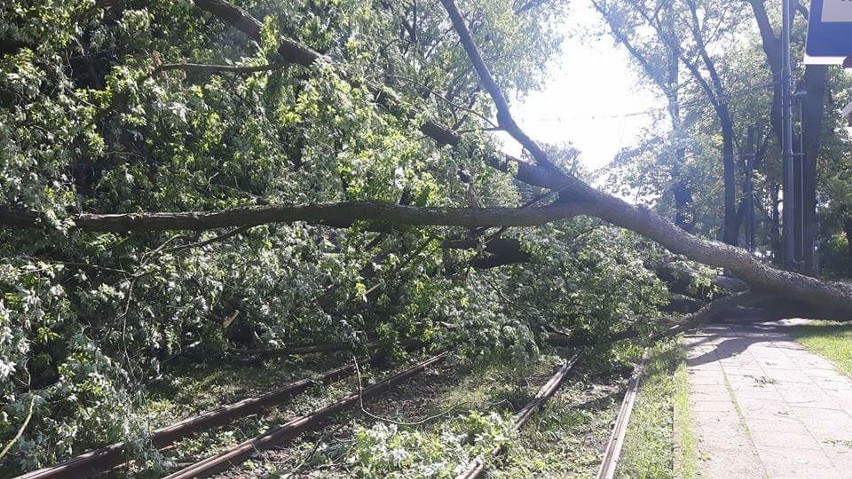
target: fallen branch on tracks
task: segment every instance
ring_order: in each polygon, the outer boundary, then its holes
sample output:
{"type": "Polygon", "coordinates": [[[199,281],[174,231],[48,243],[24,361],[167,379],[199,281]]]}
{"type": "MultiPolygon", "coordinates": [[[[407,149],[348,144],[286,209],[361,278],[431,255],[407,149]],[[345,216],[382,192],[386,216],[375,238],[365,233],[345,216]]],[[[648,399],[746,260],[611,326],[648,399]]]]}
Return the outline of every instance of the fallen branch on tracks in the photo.
{"type": "Polygon", "coordinates": [[[749,291],[742,291],[713,301],[703,306],[696,312],[684,315],[677,319],[667,317],[655,319],[651,322],[667,323],[668,327],[652,335],[643,335],[638,325],[610,335],[593,339],[585,337],[551,332],[547,337],[547,341],[554,346],[572,348],[591,347],[618,342],[623,340],[640,339],[646,341],[658,341],[717,320],[723,315],[741,306],[754,305],[771,298],[771,295],[756,293],[749,291]]]}
{"type": "MultiPolygon", "coordinates": [[[[764,291],[811,306],[813,313],[809,316],[846,321],[852,319],[852,284],[821,280],[791,272],[781,271],[765,264],[742,249],[693,236],[647,208],[633,205],[592,187],[573,175],[556,168],[542,148],[527,136],[514,120],[501,93],[471,38],[460,12],[452,1],[442,0],[471,61],[497,107],[499,124],[528,150],[535,160],[535,164],[504,154],[485,152],[489,164],[498,170],[512,174],[518,181],[557,192],[559,199],[551,206],[519,212],[516,208],[457,211],[430,209],[385,210],[386,206],[369,204],[358,207],[350,203],[281,207],[214,212],[152,213],[132,215],[70,215],[79,228],[95,231],[151,231],[171,229],[202,229],[299,221],[345,227],[359,220],[403,224],[479,227],[484,226],[531,226],[579,215],[594,216],[652,239],[676,254],[681,254],[701,263],[729,270],[756,290],[764,291]]],[[[224,0],[194,0],[194,4],[258,42],[262,24],[243,9],[224,0]]],[[[282,62],[309,67],[318,62],[331,63],[331,59],[291,39],[280,37],[278,52],[282,62]]],[[[405,105],[385,85],[369,85],[377,104],[398,117],[422,118],[421,113],[405,105]]],[[[458,146],[464,143],[460,134],[432,120],[418,121],[420,131],[439,145],[458,146]]],[[[40,225],[39,216],[31,211],[0,211],[0,227],[30,227],[40,225]]],[[[333,65],[355,86],[359,81],[346,75],[345,66],[333,65]]]]}
{"type": "MultiPolygon", "coordinates": [[[[271,357],[280,357],[311,354],[318,353],[330,352],[351,351],[358,348],[358,347],[350,343],[333,343],[329,344],[324,344],[297,346],[286,348],[271,348],[249,349],[229,349],[228,352],[233,354],[250,357],[254,356],[271,357]]],[[[378,347],[380,343],[369,343],[363,346],[369,349],[378,347]]]]}

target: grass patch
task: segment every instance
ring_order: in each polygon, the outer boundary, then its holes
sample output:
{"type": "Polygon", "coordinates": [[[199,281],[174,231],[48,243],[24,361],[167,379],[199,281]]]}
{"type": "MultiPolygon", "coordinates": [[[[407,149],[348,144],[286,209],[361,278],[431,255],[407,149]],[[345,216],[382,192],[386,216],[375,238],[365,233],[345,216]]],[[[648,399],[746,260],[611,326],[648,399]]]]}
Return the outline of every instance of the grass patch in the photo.
{"type": "Polygon", "coordinates": [[[690,398],[689,380],[685,355],[678,341],[678,363],[673,378],[672,403],[673,401],[674,441],[674,476],[680,478],[695,478],[698,474],[698,440],[694,430],[690,398]]]}
{"type": "MultiPolygon", "coordinates": [[[[395,424],[362,416],[357,412],[337,418],[332,422],[346,424],[346,430],[330,433],[336,427],[330,425],[325,432],[308,433],[287,446],[290,452],[266,451],[261,458],[270,477],[286,477],[305,460],[301,472],[317,478],[454,478],[478,455],[488,455],[496,446],[505,445],[506,454],[488,461],[488,478],[544,477],[595,477],[625,383],[620,369],[594,370],[582,362],[543,409],[535,414],[523,430],[518,433],[509,431],[511,416],[534,396],[536,391],[566,359],[553,355],[545,355],[522,365],[492,364],[477,366],[450,364],[442,365],[440,376],[426,375],[401,386],[366,406],[372,413],[401,423],[395,424]],[[412,424],[426,417],[435,418],[419,424],[412,424]]],[[[257,477],[257,471],[243,470],[235,477],[257,477]]]]}
{"type": "Polygon", "coordinates": [[[814,321],[808,324],[793,326],[788,329],[789,334],[809,350],[826,358],[833,362],[839,370],[848,376],[852,376],[852,324],[843,324],[827,321],[814,321]]]}
{"type": "Polygon", "coordinates": [[[633,478],[694,477],[697,471],[697,442],[691,427],[691,416],[689,404],[689,389],[684,354],[677,340],[669,340],[651,349],[645,368],[645,373],[630,421],[616,476],[633,478]]]}
{"type": "Polygon", "coordinates": [[[612,425],[616,417],[625,382],[619,373],[607,377],[593,376],[586,371],[582,371],[569,378],[553,398],[537,413],[520,433],[517,441],[511,444],[506,457],[492,462],[488,478],[550,477],[595,478],[604,450],[608,441],[612,425]]]}

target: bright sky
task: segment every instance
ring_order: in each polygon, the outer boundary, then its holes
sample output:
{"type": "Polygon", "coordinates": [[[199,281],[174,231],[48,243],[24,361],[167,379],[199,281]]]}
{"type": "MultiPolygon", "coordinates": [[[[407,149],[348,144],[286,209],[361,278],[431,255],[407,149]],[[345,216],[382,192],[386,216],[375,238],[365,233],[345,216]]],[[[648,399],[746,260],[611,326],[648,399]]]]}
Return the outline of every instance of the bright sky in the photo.
{"type": "MultiPolygon", "coordinates": [[[[542,91],[533,93],[521,101],[512,102],[512,110],[520,126],[534,139],[546,143],[566,143],[570,141],[581,150],[581,161],[590,170],[596,170],[609,163],[620,149],[635,145],[642,128],[650,125],[649,115],[630,115],[665,105],[654,94],[638,85],[638,75],[630,65],[628,52],[616,46],[597,13],[583,0],[574,0],[568,18],[572,25],[566,25],[566,30],[605,33],[596,38],[592,35],[571,35],[564,41],[562,55],[555,59],[549,70],[549,77],[542,91]]],[[[500,135],[508,152],[518,154],[521,147],[505,135],[500,135]]]]}

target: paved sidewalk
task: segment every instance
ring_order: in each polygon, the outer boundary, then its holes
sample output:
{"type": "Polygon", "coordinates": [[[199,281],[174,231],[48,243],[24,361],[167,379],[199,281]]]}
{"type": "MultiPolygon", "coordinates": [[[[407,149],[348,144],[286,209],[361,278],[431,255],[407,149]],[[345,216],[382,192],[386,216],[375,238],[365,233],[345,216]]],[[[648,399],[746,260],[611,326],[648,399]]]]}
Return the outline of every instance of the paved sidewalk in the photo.
{"type": "Polygon", "coordinates": [[[829,361],[806,351],[802,346],[783,333],[783,328],[775,323],[748,324],[708,326],[685,338],[694,426],[699,442],[699,466],[701,477],[722,478],[852,478],[852,380],[838,372],[829,361]]]}

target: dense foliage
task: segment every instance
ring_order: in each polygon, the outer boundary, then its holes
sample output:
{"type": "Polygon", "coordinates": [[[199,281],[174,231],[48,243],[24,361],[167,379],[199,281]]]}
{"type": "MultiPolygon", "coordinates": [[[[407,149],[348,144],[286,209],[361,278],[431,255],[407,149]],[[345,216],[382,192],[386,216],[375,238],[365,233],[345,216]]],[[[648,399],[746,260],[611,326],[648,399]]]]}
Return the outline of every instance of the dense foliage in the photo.
{"type": "MultiPolygon", "coordinates": [[[[4,474],[44,466],[108,441],[129,440],[143,452],[151,425],[143,412],[147,388],[179,361],[215,365],[237,349],[280,348],[310,344],[378,345],[389,355],[402,355],[410,339],[432,348],[455,347],[462,356],[479,360],[523,361],[535,356],[553,334],[592,343],[625,332],[650,333],[669,292],[648,266],[664,254],[632,233],[583,217],[530,230],[393,227],[374,223],[347,227],[274,224],[203,232],[95,233],[74,229],[72,214],[211,210],[242,206],[361,200],[417,206],[515,206],[527,204],[544,193],[486,165],[486,154],[500,147],[487,132],[495,113],[439,2],[249,0],[238,3],[263,24],[257,42],[189,2],[121,0],[9,0],[0,7],[0,208],[33,210],[42,219],[38,229],[0,229],[0,443],[12,445],[0,468],[4,474]],[[278,47],[286,37],[319,51],[325,59],[306,66],[282,62],[278,47]],[[465,135],[453,149],[424,136],[419,127],[427,117],[465,135]],[[500,244],[512,251],[508,262],[491,246],[500,244]],[[394,109],[381,100],[386,94],[397,99],[394,109]]],[[[719,139],[696,84],[683,84],[684,122],[618,165],[628,192],[647,198],[667,216],[674,214],[669,196],[677,184],[690,186],[691,226],[710,237],[721,227],[719,139]]],[[[566,14],[566,2],[470,0],[458,2],[495,78],[517,98],[542,85],[548,60],[559,50],[566,14]]],[[[820,178],[827,250],[841,256],[852,234],[848,205],[848,169],[839,163],[846,140],[841,127],[826,131],[832,167],[820,178]]],[[[747,14],[726,8],[716,21],[726,25],[716,44],[725,53],[723,70],[731,92],[745,92],[756,68],[757,42],[730,52],[720,45],[740,37],[747,14]]],[[[361,474],[369,476],[405,460],[380,443],[391,436],[408,448],[432,448],[415,437],[376,427],[357,433],[359,452],[377,458],[361,474]]],[[[732,111],[740,126],[764,119],[762,90],[732,111]]],[[[501,419],[470,416],[453,425],[496,437],[503,431],[501,419]]],[[[771,190],[772,167],[767,161],[758,173],[758,187],[771,190]]],[[[577,154],[572,152],[561,168],[573,169],[577,154]]],[[[436,447],[433,459],[447,452],[436,447]]]]}
{"type": "MultiPolygon", "coordinates": [[[[417,131],[418,115],[427,114],[459,129],[476,129],[491,112],[463,51],[448,32],[441,6],[338,1],[248,3],[243,6],[263,21],[262,42],[258,45],[186,2],[16,1],[4,3],[0,17],[0,102],[1,205],[40,211],[47,220],[37,231],[0,230],[0,332],[0,392],[3,398],[0,438],[5,445],[28,422],[4,463],[5,472],[41,467],[106,441],[141,438],[150,426],[139,412],[148,382],[168,372],[172,360],[214,362],[233,348],[275,348],[314,343],[382,343],[393,350],[412,337],[439,346],[459,343],[470,357],[523,359],[537,354],[543,324],[594,335],[625,328],[654,314],[663,286],[643,269],[634,235],[580,220],[529,232],[504,232],[533,257],[529,264],[482,271],[471,268],[471,261],[488,254],[481,248],[451,249],[444,242],[472,237],[481,245],[482,234],[443,228],[387,230],[274,225],[201,233],[100,234],[71,230],[70,213],[203,210],[237,206],[366,199],[394,203],[407,196],[413,205],[465,205],[464,187],[455,173],[459,167],[470,172],[483,205],[514,205],[538,192],[517,189],[511,178],[484,166],[480,150],[493,148],[487,136],[471,136],[466,149],[440,148],[417,131]],[[265,71],[236,73],[162,67],[171,63],[259,66],[276,63],[276,46],[282,34],[306,43],[343,66],[276,66],[265,71]],[[409,112],[387,112],[376,103],[369,85],[386,83],[409,104],[409,112]],[[416,34],[400,30],[400,21],[416,21],[416,34]]],[[[558,48],[561,7],[532,9],[516,14],[512,3],[476,1],[465,3],[475,35],[494,60],[491,67],[506,87],[520,94],[539,85],[547,58],[558,48]]]]}

